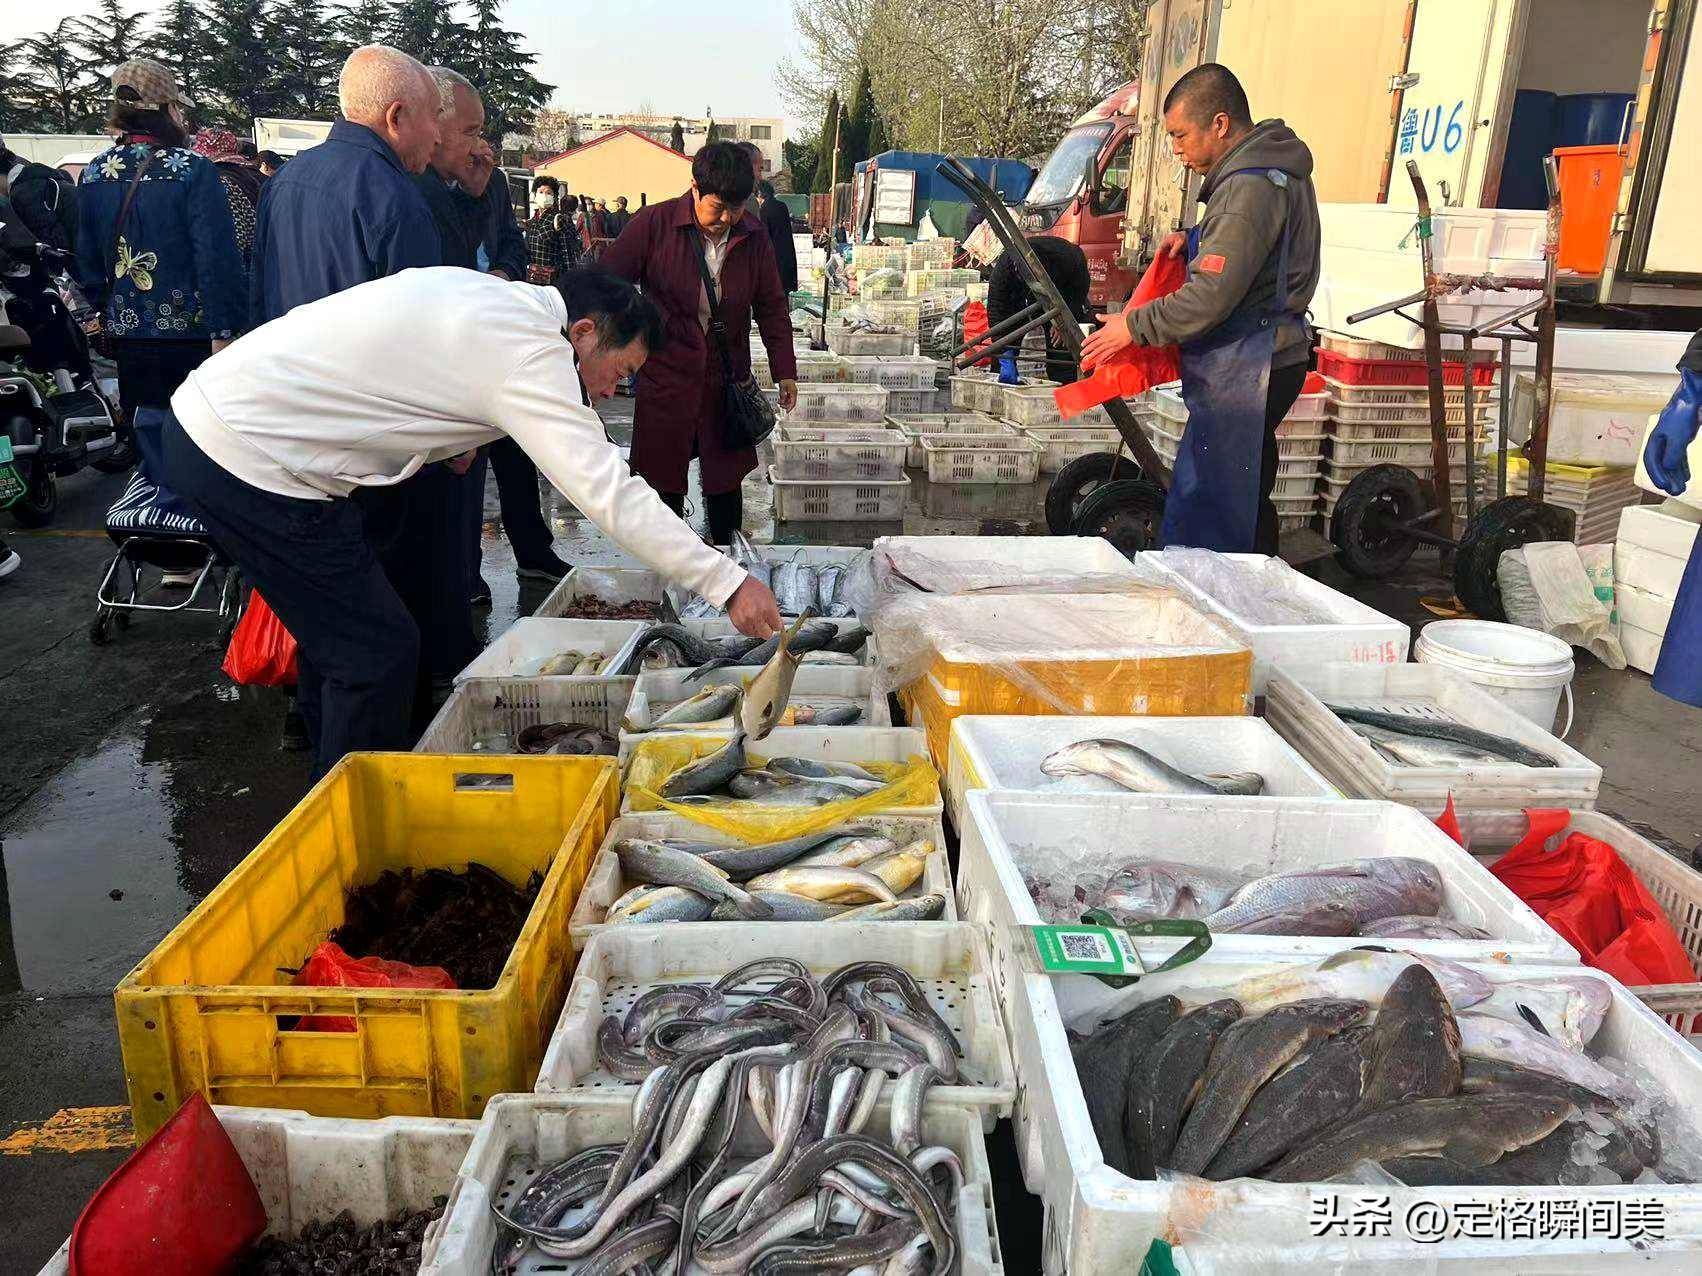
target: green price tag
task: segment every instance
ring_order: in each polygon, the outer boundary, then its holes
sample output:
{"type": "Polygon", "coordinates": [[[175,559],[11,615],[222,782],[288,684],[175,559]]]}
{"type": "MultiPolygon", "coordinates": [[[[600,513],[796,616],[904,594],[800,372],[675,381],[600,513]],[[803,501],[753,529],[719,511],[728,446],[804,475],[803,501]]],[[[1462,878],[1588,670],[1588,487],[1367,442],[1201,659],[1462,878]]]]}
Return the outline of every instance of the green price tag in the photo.
{"type": "Polygon", "coordinates": [[[14,458],[13,445],[9,437],[0,433],[0,464],[10,463],[14,458]]]}
{"type": "Polygon", "coordinates": [[[1075,974],[1133,976],[1144,974],[1146,969],[1127,934],[1120,929],[1098,926],[1043,925],[1028,927],[1043,971],[1050,974],[1075,974]]]}

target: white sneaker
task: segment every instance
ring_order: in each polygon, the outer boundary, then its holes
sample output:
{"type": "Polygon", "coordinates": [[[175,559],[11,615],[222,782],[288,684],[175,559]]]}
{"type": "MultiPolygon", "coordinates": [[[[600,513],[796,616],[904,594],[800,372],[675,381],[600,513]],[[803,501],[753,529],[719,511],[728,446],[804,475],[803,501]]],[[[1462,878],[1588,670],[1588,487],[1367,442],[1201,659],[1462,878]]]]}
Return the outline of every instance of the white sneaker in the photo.
{"type": "Polygon", "coordinates": [[[14,572],[21,564],[21,558],[17,553],[6,548],[4,544],[0,542],[0,578],[4,578],[14,572]]]}

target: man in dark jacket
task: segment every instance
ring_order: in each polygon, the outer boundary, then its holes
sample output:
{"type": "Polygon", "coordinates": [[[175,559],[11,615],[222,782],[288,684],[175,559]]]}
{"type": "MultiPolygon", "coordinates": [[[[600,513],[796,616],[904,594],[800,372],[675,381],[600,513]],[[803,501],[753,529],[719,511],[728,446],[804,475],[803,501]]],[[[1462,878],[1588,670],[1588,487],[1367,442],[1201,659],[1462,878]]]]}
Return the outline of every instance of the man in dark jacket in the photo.
{"type": "Polygon", "coordinates": [[[764,159],[761,150],[753,141],[737,142],[738,149],[750,160],[756,184],[757,214],[771,244],[783,291],[789,294],[797,290],[797,262],[790,213],[783,201],[779,200],[771,183],[763,179],[764,159]]]}
{"type": "Polygon", "coordinates": [[[74,251],[77,222],[76,182],[67,175],[46,165],[25,159],[11,151],[0,137],[0,195],[9,198],[13,211],[38,242],[66,252],[74,251]]]}
{"type": "Polygon", "coordinates": [[[1277,461],[1275,430],[1301,392],[1310,358],[1311,333],[1304,314],[1319,281],[1320,226],[1312,178],[1313,158],[1307,146],[1278,118],[1253,124],[1245,92],[1233,74],[1219,64],[1204,64],[1179,78],[1164,101],[1164,124],[1174,152],[1186,167],[1204,178],[1199,194],[1206,207],[1196,228],[1166,237],[1159,252],[1188,257],[1188,279],[1178,291],[1137,309],[1099,317],[1105,326],[1084,344],[1084,363],[1099,362],[1129,345],[1180,345],[1188,429],[1176,461],[1163,527],[1164,542],[1232,552],[1277,552],[1277,516],[1271,500],[1277,461]]]}

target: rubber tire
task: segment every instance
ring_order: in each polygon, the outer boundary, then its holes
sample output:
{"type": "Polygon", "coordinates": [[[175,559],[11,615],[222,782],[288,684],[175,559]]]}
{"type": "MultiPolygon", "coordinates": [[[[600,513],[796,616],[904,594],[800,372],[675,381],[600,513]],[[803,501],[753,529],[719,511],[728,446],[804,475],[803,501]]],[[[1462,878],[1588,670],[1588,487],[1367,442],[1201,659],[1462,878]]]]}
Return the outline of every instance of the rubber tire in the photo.
{"type": "Polygon", "coordinates": [[[1482,620],[1505,621],[1496,571],[1503,552],[1541,541],[1571,540],[1575,516],[1571,511],[1524,496],[1510,496],[1494,501],[1477,512],[1460,538],[1454,561],[1454,588],[1459,601],[1482,620]]]}
{"type": "Polygon", "coordinates": [[[1158,546],[1165,502],[1165,493],[1158,485],[1144,478],[1106,482],[1090,493],[1080,506],[1073,530],[1076,536],[1101,536],[1126,556],[1158,546]]]}
{"type": "Polygon", "coordinates": [[[1331,518],[1330,539],[1337,547],[1344,569],[1363,579],[1384,580],[1405,565],[1420,543],[1412,536],[1378,531],[1374,522],[1392,517],[1398,521],[1410,521],[1431,509],[1433,500],[1428,488],[1413,471],[1401,465],[1386,464],[1370,467],[1351,482],[1336,505],[1331,518]]]}
{"type": "Polygon", "coordinates": [[[1066,463],[1054,476],[1045,498],[1045,513],[1048,530],[1051,535],[1072,535],[1081,505],[1092,491],[1110,481],[1145,477],[1138,464],[1128,457],[1108,452],[1084,455],[1066,463]]]}
{"type": "Polygon", "coordinates": [[[45,527],[53,521],[57,509],[58,497],[56,478],[39,462],[21,468],[23,478],[28,486],[26,492],[8,508],[17,526],[31,529],[45,527]]]}
{"type": "Polygon", "coordinates": [[[89,627],[88,636],[91,643],[97,646],[107,646],[111,641],[111,630],[112,614],[105,606],[97,607],[97,613],[89,627]]]}

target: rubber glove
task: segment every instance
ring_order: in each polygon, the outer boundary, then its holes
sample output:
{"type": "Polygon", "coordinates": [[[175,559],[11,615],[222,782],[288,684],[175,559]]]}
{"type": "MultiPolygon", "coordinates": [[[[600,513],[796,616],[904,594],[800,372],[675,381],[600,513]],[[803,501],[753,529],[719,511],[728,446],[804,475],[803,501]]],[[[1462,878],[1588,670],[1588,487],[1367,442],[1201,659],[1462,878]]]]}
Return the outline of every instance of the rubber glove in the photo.
{"type": "Polygon", "coordinates": [[[1702,372],[1681,368],[1679,386],[1661,413],[1644,449],[1643,461],[1651,480],[1670,495],[1681,495],[1691,481],[1686,451],[1696,436],[1702,420],[1702,372]]]}
{"type": "Polygon", "coordinates": [[[999,362],[999,374],[998,379],[1001,384],[1012,385],[1020,384],[1020,378],[1017,367],[1015,352],[1007,350],[1000,355],[999,362]]]}

